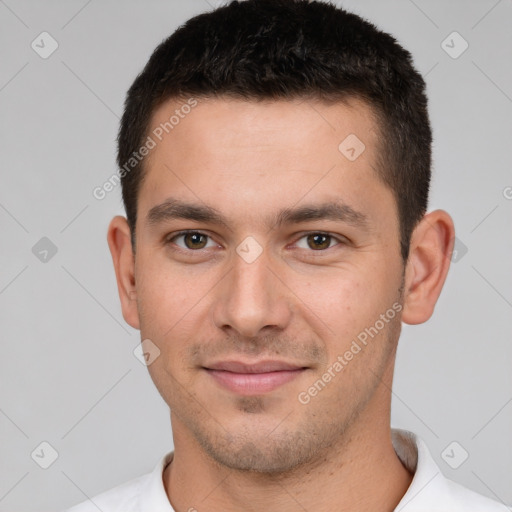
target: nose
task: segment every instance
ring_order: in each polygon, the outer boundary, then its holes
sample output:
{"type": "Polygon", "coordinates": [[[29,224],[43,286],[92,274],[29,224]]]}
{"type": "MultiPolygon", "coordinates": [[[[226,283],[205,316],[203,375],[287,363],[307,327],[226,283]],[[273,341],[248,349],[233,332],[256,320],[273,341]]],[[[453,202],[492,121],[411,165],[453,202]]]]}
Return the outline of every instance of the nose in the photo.
{"type": "Polygon", "coordinates": [[[286,328],[290,321],[292,314],[290,300],[290,294],[283,283],[284,277],[279,275],[279,271],[276,265],[271,268],[272,263],[265,250],[256,260],[249,263],[237,254],[234,257],[233,268],[222,281],[221,286],[217,287],[213,315],[214,322],[217,327],[224,330],[234,329],[242,337],[252,338],[262,335],[262,331],[271,329],[281,330],[286,328]]]}

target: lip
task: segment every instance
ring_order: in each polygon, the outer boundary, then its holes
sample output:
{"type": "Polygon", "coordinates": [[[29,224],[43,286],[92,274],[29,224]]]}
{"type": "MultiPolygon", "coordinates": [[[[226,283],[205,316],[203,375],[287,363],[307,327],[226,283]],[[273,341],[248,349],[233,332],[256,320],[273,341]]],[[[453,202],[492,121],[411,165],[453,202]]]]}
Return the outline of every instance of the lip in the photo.
{"type": "Polygon", "coordinates": [[[282,361],[272,360],[265,360],[254,363],[244,363],[240,361],[222,361],[210,364],[205,367],[208,369],[215,370],[219,370],[243,374],[251,374],[273,372],[291,370],[296,370],[304,368],[303,366],[282,361]]]}
{"type": "Polygon", "coordinates": [[[243,395],[256,395],[270,392],[296,378],[308,368],[301,366],[281,361],[275,361],[269,360],[250,364],[237,361],[224,361],[211,364],[203,368],[220,386],[235,393],[243,395]]]}

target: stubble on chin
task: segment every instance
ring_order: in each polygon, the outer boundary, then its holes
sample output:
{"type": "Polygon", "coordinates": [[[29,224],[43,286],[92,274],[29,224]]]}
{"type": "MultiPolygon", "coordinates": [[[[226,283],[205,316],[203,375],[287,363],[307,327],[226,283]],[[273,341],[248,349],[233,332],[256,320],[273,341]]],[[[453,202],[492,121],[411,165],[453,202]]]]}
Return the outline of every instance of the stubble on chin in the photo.
{"type": "Polygon", "coordinates": [[[245,397],[240,397],[236,399],[236,403],[235,405],[236,409],[242,413],[251,414],[262,414],[265,410],[265,402],[264,398],[256,396],[247,396],[245,397]]]}

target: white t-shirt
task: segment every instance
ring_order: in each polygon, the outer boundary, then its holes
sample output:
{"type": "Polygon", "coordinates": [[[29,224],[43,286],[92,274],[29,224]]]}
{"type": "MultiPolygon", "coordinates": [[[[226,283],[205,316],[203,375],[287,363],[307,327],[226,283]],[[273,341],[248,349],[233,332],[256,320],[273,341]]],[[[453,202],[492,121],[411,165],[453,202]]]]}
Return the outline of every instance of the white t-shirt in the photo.
{"type": "MultiPolygon", "coordinates": [[[[401,461],[415,475],[407,491],[395,509],[395,512],[511,512],[508,507],[470,490],[444,476],[432,457],[424,441],[412,432],[400,429],[391,429],[394,449],[401,461]]],[[[164,469],[172,460],[173,452],[169,452],[159,462],[152,472],[129,481],[64,511],[67,512],[126,512],[174,512],[165,492],[162,475],[164,469]]]]}

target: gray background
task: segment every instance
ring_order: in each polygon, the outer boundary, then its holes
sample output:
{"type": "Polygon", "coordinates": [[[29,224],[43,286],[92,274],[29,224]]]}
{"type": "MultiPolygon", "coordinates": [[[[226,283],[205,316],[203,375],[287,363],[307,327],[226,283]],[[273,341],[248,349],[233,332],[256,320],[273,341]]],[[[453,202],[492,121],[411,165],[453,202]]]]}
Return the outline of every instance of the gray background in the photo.
{"type": "MultiPolygon", "coordinates": [[[[115,172],[115,137],[126,91],[156,45],[186,19],[215,5],[212,0],[162,1],[30,1],[0,0],[0,148],[1,152],[0,225],[0,329],[2,356],[0,362],[0,511],[56,511],[150,470],[172,445],[168,409],[154,387],[145,368],[132,353],[140,337],[122,319],[106,236],[109,219],[123,210],[118,188],[100,202],[91,193],[115,172]],[[30,45],[46,30],[60,46],[45,60],[30,45]],[[58,452],[58,459],[46,470],[39,466],[51,452],[43,447],[40,457],[30,455],[45,440],[58,452]],[[43,236],[50,239],[58,253],[44,252],[46,240],[32,249],[43,236]]],[[[417,67],[426,76],[434,134],[434,173],[431,208],[445,208],[454,216],[459,250],[433,318],[426,325],[405,327],[399,348],[392,403],[392,426],[413,430],[425,440],[442,470],[450,478],[508,505],[512,505],[512,375],[511,369],[512,279],[512,177],[511,170],[512,58],[512,4],[510,0],[452,1],[352,1],[338,3],[364,16],[391,33],[413,53],[417,67]],[[445,39],[456,30],[470,46],[455,59],[464,44],[458,36],[445,39]],[[448,459],[442,451],[454,441],[458,443],[448,459]],[[457,470],[450,467],[462,459],[466,450],[470,456],[457,470]]]]}

